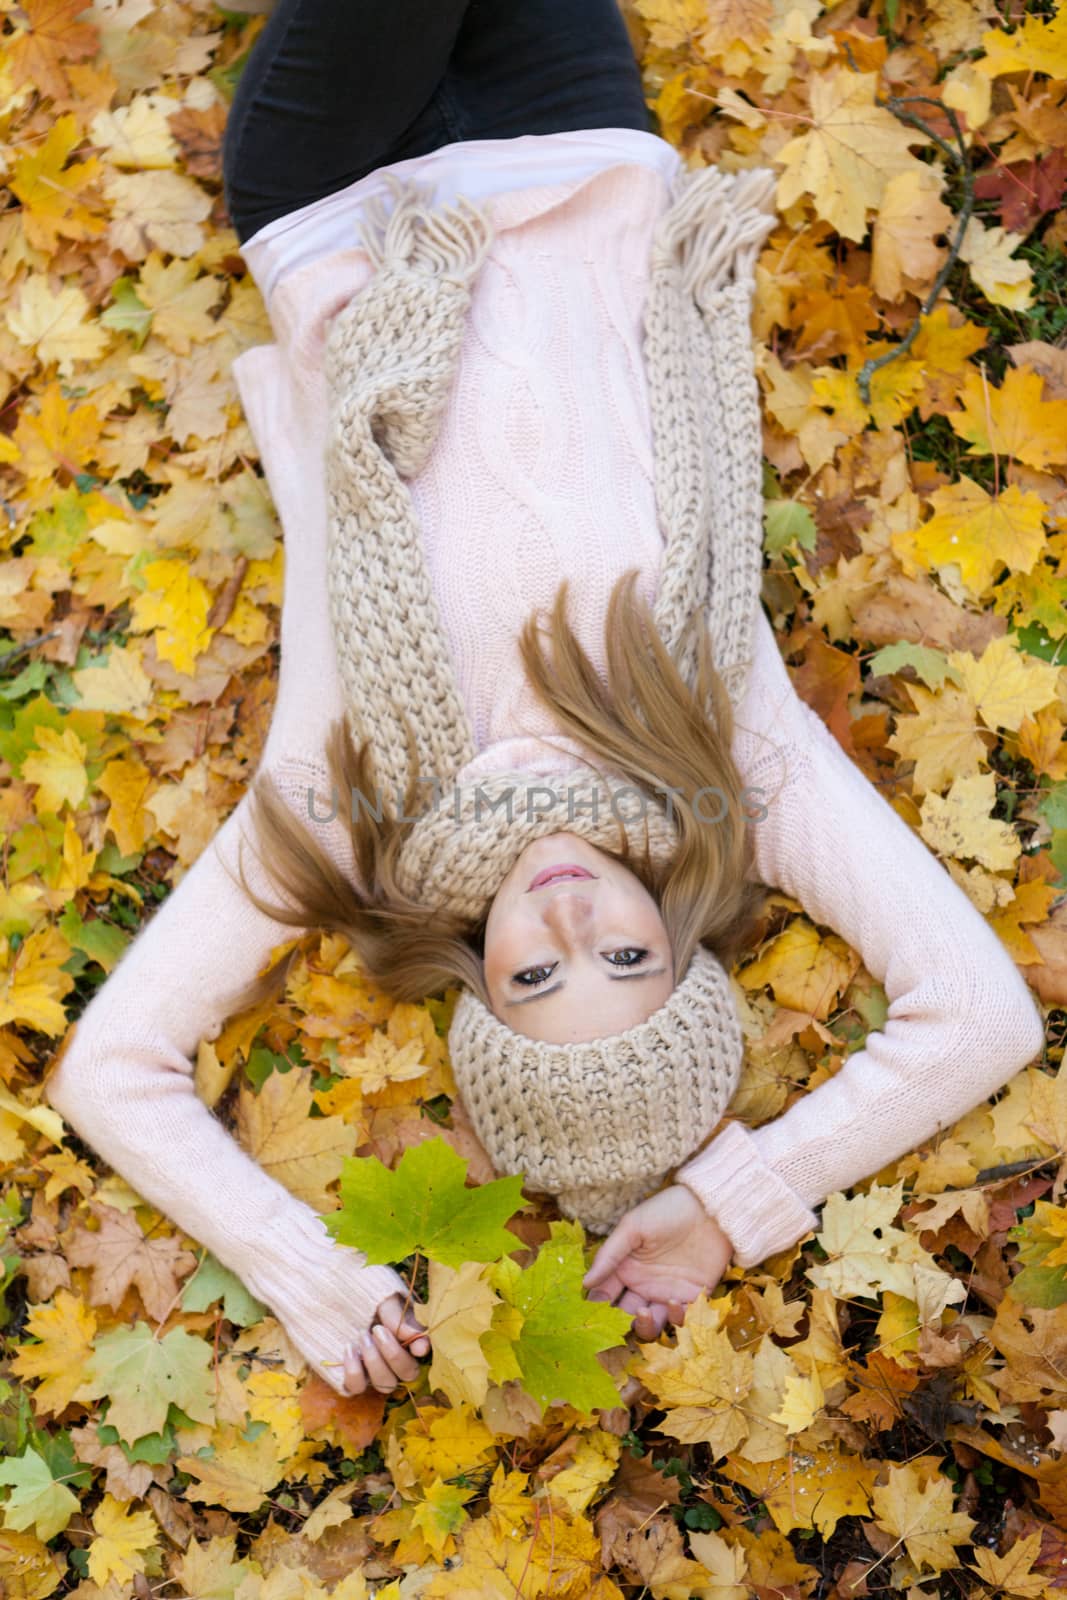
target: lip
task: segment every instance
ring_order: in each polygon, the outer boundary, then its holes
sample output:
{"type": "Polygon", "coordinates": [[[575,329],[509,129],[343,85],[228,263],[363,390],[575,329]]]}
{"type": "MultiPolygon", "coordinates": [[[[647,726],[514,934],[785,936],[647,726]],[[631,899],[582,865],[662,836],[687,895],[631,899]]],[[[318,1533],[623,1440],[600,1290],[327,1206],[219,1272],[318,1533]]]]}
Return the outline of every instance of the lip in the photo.
{"type": "Polygon", "coordinates": [[[567,874],[568,878],[590,880],[594,878],[593,874],[586,869],[575,863],[557,863],[544,869],[537,874],[530,883],[527,892],[531,892],[544,885],[550,880],[561,874],[567,874]]]}

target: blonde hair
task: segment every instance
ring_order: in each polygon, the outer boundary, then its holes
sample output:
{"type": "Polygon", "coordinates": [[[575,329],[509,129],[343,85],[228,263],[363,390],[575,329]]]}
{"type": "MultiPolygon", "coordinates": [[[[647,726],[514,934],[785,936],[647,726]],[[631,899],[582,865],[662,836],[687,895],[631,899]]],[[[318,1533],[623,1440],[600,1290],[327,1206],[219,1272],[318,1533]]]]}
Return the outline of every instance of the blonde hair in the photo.
{"type": "MultiPolygon", "coordinates": [[[[528,681],[561,733],[577,739],[585,752],[656,800],[669,788],[679,844],[666,867],[630,851],[621,822],[619,851],[608,852],[631,869],[658,903],[680,981],[699,942],[730,967],[752,934],[765,891],[748,877],[752,856],[740,775],[732,758],[733,706],[713,660],[703,616],[695,612],[688,626],[698,626],[696,684],[690,690],[659,633],[649,607],[634,586],[639,573],[631,568],[614,584],[605,617],[606,675],[601,678],[565,616],[569,579],[559,585],[544,642],[534,612],[524,624],[517,643],[528,681]],[[711,827],[694,812],[693,799],[701,790],[718,795],[722,819],[711,827]]],[[[344,808],[360,890],[354,886],[295,815],[265,771],[251,785],[253,823],[262,864],[287,903],[273,906],[249,887],[241,861],[241,885],[260,911],[286,925],[341,934],[350,944],[367,976],[397,1001],[419,1001],[459,982],[490,1005],[481,962],[486,916],[476,923],[447,910],[432,914],[400,890],[396,876],[397,858],[417,811],[415,742],[408,724],[408,784],[400,819],[387,806],[344,808]]],[[[344,717],[332,724],[326,751],[331,784],[340,795],[377,791],[369,739],[356,747],[344,717]]],[[[280,991],[299,946],[244,988],[231,1009],[241,1011],[280,991]]]]}

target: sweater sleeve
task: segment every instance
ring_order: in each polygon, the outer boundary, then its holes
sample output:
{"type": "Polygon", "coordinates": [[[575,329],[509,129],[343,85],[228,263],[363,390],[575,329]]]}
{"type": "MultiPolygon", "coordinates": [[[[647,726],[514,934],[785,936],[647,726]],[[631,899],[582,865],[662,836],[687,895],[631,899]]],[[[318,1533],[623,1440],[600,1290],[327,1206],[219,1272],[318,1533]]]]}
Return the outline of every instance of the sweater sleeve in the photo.
{"type": "Polygon", "coordinates": [[[760,790],[767,816],[752,825],[758,877],[798,900],[812,920],[842,935],[885,989],[889,1004],[885,1027],[872,1032],[835,1075],[755,1131],[733,1121],[676,1173],[697,1195],[733,1242],[738,1265],[752,1266],[818,1227],[813,1208],[926,1141],[997,1090],[1040,1051],[1043,1041],[1042,1015],[1001,940],[931,852],[843,751],[821,720],[794,691],[769,623],[760,608],[749,687],[738,720],[735,753],[747,784],[760,790]]]}
{"type": "MultiPolygon", "coordinates": [[[[47,1087],[48,1098],[74,1130],[146,1199],[212,1252],[272,1309],[311,1366],[340,1393],[344,1350],[373,1320],[380,1301],[407,1288],[392,1267],[367,1266],[361,1252],[333,1242],[315,1211],[291,1195],[244,1152],[195,1092],[192,1059],[202,1038],[217,1035],[240,988],[263,968],[272,950],[298,931],[259,913],[239,886],[238,850],[250,885],[270,903],[279,897],[257,856],[251,822],[251,797],[246,795],[212,841],[138,935],[78,1022],[47,1087]]],[[[289,806],[305,821],[307,785],[328,793],[320,734],[341,705],[335,675],[322,641],[330,636],[316,586],[321,581],[316,528],[286,525],[286,570],[279,691],[261,770],[270,770],[289,806]]],[[[323,827],[322,843],[334,860],[350,871],[350,847],[340,822],[323,827]]]]}

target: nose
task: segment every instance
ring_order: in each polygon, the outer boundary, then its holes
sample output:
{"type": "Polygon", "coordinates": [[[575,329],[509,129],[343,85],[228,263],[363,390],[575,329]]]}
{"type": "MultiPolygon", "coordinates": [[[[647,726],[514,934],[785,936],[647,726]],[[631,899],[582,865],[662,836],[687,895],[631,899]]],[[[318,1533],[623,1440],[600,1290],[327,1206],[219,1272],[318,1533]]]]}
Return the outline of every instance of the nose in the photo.
{"type": "Polygon", "coordinates": [[[541,913],[546,925],[563,940],[575,940],[587,929],[592,919],[594,910],[592,901],[588,894],[577,890],[570,889],[559,892],[548,900],[541,913]]]}

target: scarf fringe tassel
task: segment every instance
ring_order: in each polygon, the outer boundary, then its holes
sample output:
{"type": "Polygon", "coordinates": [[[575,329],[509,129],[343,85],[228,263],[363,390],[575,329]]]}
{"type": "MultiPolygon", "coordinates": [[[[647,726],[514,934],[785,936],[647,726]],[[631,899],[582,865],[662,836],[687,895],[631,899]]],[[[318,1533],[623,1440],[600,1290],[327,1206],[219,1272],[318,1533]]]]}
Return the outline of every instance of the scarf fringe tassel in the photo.
{"type": "Polygon", "coordinates": [[[395,200],[391,211],[387,210],[384,196],[377,196],[367,203],[360,241],[375,268],[403,269],[429,277],[438,276],[466,285],[472,281],[492,242],[492,228],[484,213],[463,196],[455,206],[436,206],[430,188],[405,181],[391,173],[384,175],[395,200]]]}
{"type": "Polygon", "coordinates": [[[710,167],[695,173],[683,173],[676,189],[677,198],[661,225],[655,244],[658,262],[674,261],[680,270],[682,290],[691,295],[701,309],[707,309],[709,297],[735,284],[751,284],[760,247],[775,223],[773,204],[776,181],[774,173],[764,168],[729,174],[710,167]]]}

